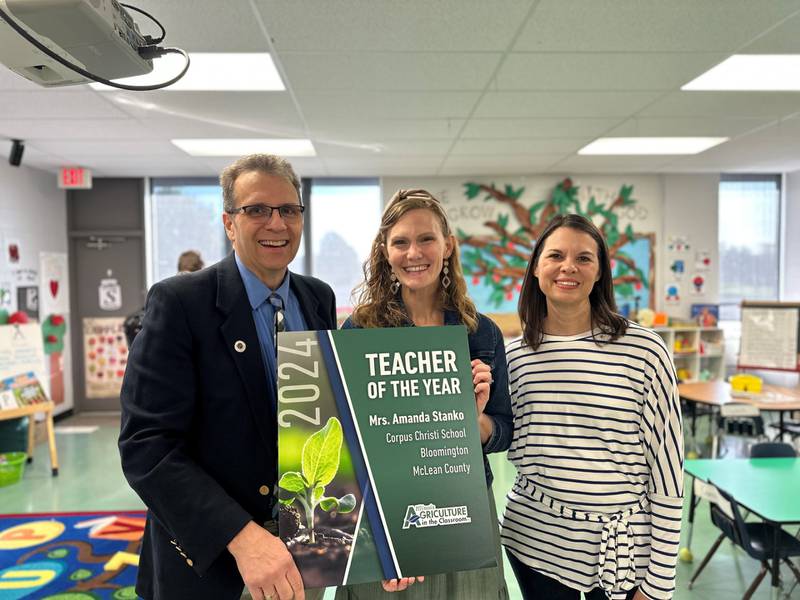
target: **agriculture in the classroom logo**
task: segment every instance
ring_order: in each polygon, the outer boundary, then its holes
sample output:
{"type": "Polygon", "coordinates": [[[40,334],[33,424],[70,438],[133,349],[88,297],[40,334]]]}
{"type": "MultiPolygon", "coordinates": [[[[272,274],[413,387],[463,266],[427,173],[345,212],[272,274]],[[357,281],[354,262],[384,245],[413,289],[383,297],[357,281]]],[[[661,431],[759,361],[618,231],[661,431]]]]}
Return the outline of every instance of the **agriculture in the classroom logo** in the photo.
{"type": "Polygon", "coordinates": [[[467,506],[458,506],[437,508],[434,504],[415,504],[408,506],[404,519],[403,529],[408,529],[412,527],[430,527],[471,523],[467,506]]]}

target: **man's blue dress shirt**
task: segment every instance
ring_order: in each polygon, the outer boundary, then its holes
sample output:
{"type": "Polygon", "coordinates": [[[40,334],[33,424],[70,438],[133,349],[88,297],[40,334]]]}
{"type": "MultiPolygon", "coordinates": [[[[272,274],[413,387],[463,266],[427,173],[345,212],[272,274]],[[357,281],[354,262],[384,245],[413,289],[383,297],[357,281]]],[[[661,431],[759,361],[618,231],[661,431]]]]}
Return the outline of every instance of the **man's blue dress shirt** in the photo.
{"type": "Polygon", "coordinates": [[[240,261],[239,257],[235,254],[236,263],[243,281],[248,299],[251,306],[267,377],[268,389],[272,390],[272,408],[277,409],[277,393],[276,356],[274,342],[274,319],[275,309],[273,305],[268,299],[271,294],[277,294],[283,300],[286,331],[303,331],[308,329],[298,301],[290,286],[290,274],[288,270],[280,286],[273,291],[240,261]]]}

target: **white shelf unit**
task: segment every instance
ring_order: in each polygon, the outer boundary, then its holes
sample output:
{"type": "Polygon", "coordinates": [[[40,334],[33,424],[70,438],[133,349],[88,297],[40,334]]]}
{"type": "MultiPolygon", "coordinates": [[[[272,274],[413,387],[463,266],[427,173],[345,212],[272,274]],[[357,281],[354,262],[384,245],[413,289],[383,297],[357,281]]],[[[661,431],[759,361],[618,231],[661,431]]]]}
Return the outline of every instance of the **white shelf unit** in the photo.
{"type": "Polygon", "coordinates": [[[710,381],[724,379],[725,370],[724,359],[724,337],[723,330],[719,328],[697,327],[660,327],[654,329],[664,340],[674,361],[679,381],[684,382],[710,381]]]}

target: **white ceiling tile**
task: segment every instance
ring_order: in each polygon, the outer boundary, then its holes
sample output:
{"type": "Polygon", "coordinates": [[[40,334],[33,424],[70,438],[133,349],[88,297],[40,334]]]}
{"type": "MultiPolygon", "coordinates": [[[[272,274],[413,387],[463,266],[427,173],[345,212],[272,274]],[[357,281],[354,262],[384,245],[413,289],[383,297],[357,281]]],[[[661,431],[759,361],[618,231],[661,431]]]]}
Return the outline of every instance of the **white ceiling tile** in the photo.
{"type": "Polygon", "coordinates": [[[541,0],[517,41],[515,50],[536,51],[580,51],[601,52],[605,51],[640,52],[668,51],[677,52],[731,52],[754,38],[767,29],[798,10],[797,2],[793,0],[725,0],[721,1],[697,0],[616,0],[610,1],[584,0],[541,0]]]}
{"type": "Polygon", "coordinates": [[[434,157],[430,158],[404,157],[406,158],[376,157],[374,158],[360,158],[355,161],[346,158],[326,159],[325,163],[330,172],[339,176],[367,176],[372,177],[384,175],[434,175],[442,159],[434,157]]]}
{"type": "Polygon", "coordinates": [[[599,172],[618,173],[624,173],[656,171],[670,162],[670,157],[658,156],[596,156],[572,155],[553,165],[548,170],[552,172],[595,173],[599,172]]]}
{"type": "Polygon", "coordinates": [[[621,119],[568,119],[471,119],[462,134],[461,138],[496,139],[533,138],[563,138],[596,137],[621,123],[621,119]]]}
{"type": "Polygon", "coordinates": [[[106,100],[97,96],[94,92],[85,87],[80,91],[64,91],[52,89],[26,92],[10,92],[0,91],[0,103],[4,119],[36,119],[43,118],[66,119],[107,118],[126,118],[125,114],[106,100]]]}
{"type": "Polygon", "coordinates": [[[325,143],[314,143],[318,156],[323,158],[348,157],[365,157],[365,158],[423,156],[443,157],[452,144],[449,140],[387,140],[383,142],[377,142],[371,147],[359,147],[354,144],[345,143],[341,144],[325,143]]]}
{"type": "Polygon", "coordinates": [[[643,117],[766,117],[779,118],[800,112],[800,94],[788,92],[701,92],[677,91],[667,95],[641,111],[638,116],[643,117]]]}
{"type": "Polygon", "coordinates": [[[320,141],[349,141],[419,139],[443,139],[452,140],[460,130],[466,120],[460,119],[341,119],[331,119],[317,118],[309,120],[310,128],[314,139],[320,141]]]}
{"type": "Polygon", "coordinates": [[[550,139],[543,138],[537,139],[494,139],[488,140],[462,139],[458,141],[451,152],[451,156],[472,155],[490,156],[495,154],[512,155],[527,155],[573,153],[588,143],[594,138],[578,138],[550,139]]]}
{"type": "MultiPolygon", "coordinates": [[[[797,0],[505,0],[500,4],[479,0],[339,0],[327,3],[308,0],[233,0],[223,3],[206,0],[143,1],[136,5],[152,12],[167,28],[166,44],[192,51],[267,51],[277,47],[276,62],[288,75],[291,91],[241,93],[203,92],[99,93],[82,86],[53,89],[38,88],[0,66],[0,136],[28,139],[23,165],[48,170],[77,161],[95,161],[101,175],[216,175],[231,159],[193,159],[182,154],[167,141],[179,137],[310,137],[320,151],[319,157],[292,160],[304,176],[355,176],[554,172],[741,171],[800,167],[800,93],[680,92],[677,88],[733,52],[800,52],[800,5],[797,0]],[[690,135],[734,136],[724,145],[692,157],[576,157],[574,148],[601,135],[690,135]],[[518,40],[487,93],[483,92],[500,58],[518,40]]],[[[136,20],[147,34],[155,29],[138,15],[136,20]]]]}
{"type": "Polygon", "coordinates": [[[800,13],[786,20],[751,43],[738,50],[737,53],[748,54],[800,54],[800,13]]]}
{"type": "Polygon", "coordinates": [[[107,96],[109,101],[129,115],[137,118],[148,119],[187,119],[199,122],[224,126],[246,127],[251,119],[262,124],[266,122],[291,129],[302,128],[302,121],[289,94],[285,92],[171,92],[161,91],[144,94],[127,92],[95,92],[96,95],[107,96]]]}
{"type": "Polygon", "coordinates": [[[474,116],[479,118],[494,117],[548,117],[553,118],[576,117],[626,117],[646,106],[661,96],[663,92],[612,92],[594,91],[590,93],[580,92],[534,92],[519,91],[515,92],[489,92],[481,99],[474,116]]]}
{"type": "Polygon", "coordinates": [[[577,90],[637,90],[664,91],[678,88],[725,59],[728,55],[716,53],[641,53],[616,53],[590,52],[582,53],[567,52],[563,53],[515,53],[508,56],[497,76],[497,90],[545,90],[554,91],[577,90]]]}
{"type": "Polygon", "coordinates": [[[151,137],[157,137],[157,132],[150,132],[145,129],[140,122],[133,119],[18,119],[12,120],[0,119],[0,135],[29,140],[46,139],[53,140],[66,139],[70,140],[83,139],[126,139],[133,140],[151,137]]]}
{"type": "Polygon", "coordinates": [[[552,155],[510,156],[499,155],[482,157],[472,156],[450,156],[439,171],[439,175],[462,175],[469,176],[490,175],[495,176],[529,174],[544,170],[563,158],[564,154],[550,154],[552,155]]]}
{"type": "Polygon", "coordinates": [[[297,97],[309,125],[312,129],[331,120],[346,119],[456,119],[468,116],[480,96],[480,92],[409,92],[405,91],[389,92],[344,92],[298,91],[297,97]]]}
{"type": "Polygon", "coordinates": [[[278,50],[325,51],[450,51],[459,50],[500,51],[505,50],[533,4],[533,0],[503,0],[501,9],[494,3],[483,0],[438,0],[434,2],[383,0],[338,0],[334,2],[314,2],[290,0],[254,0],[278,50]]]}
{"type": "Polygon", "coordinates": [[[80,162],[93,157],[102,157],[110,160],[112,156],[119,160],[125,160],[129,157],[181,157],[186,155],[167,140],[159,141],[142,140],[135,143],[127,141],[107,140],[103,141],[99,140],[38,140],[29,144],[43,152],[54,154],[80,162]]]}
{"type": "MultiPolygon", "coordinates": [[[[164,43],[168,46],[176,46],[190,52],[212,51],[219,52],[255,52],[268,50],[267,42],[259,27],[249,2],[245,0],[229,0],[225,2],[202,0],[137,0],[135,6],[149,12],[164,25],[167,35],[164,43]]],[[[158,31],[145,16],[130,12],[143,33],[153,34],[158,31]]]]}
{"type": "Polygon", "coordinates": [[[341,54],[319,53],[285,53],[280,56],[286,71],[287,83],[295,90],[481,90],[485,88],[501,57],[500,53],[413,53],[349,53],[341,54]]]}
{"type": "Polygon", "coordinates": [[[607,137],[638,137],[642,136],[659,137],[687,136],[692,137],[734,137],[770,124],[774,120],[767,118],[722,118],[700,117],[654,118],[637,117],[628,120],[603,135],[607,137]]]}

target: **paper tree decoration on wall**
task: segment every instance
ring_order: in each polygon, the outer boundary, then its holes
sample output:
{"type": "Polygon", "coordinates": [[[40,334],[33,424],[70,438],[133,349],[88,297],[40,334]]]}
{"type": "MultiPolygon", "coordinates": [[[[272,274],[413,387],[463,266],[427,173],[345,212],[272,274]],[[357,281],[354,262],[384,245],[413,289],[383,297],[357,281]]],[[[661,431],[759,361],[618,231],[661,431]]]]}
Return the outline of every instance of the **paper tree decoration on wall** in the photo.
{"type": "Polygon", "coordinates": [[[583,206],[578,197],[578,189],[568,177],[554,187],[548,198],[527,206],[521,199],[526,188],[507,185],[501,190],[494,186],[470,182],[464,184],[464,192],[468,201],[498,202],[508,212],[500,212],[495,220],[482,223],[492,232],[488,235],[469,235],[459,229],[457,233],[462,249],[463,268],[474,297],[478,297],[478,309],[501,313],[515,309],[527,265],[536,240],[552,218],[558,214],[577,213],[591,219],[602,231],[609,247],[615,293],[620,310],[625,314],[646,306],[652,307],[653,247],[653,234],[637,234],[629,223],[624,229],[620,228],[620,210],[637,204],[633,195],[633,186],[622,185],[612,202],[598,203],[593,195],[583,206]],[[487,288],[488,294],[475,294],[476,288],[487,288]]]}

